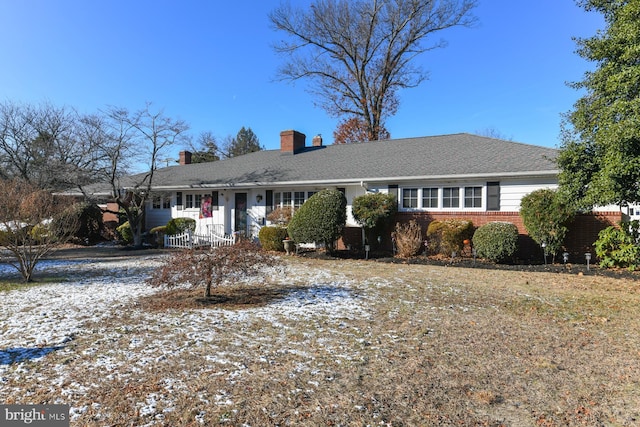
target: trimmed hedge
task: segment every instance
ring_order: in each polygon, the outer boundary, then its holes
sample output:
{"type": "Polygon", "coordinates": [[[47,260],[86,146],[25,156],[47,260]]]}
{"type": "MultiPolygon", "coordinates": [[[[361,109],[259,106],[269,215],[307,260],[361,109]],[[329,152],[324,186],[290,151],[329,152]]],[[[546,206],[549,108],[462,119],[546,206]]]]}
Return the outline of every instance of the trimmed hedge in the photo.
{"type": "Polygon", "coordinates": [[[269,251],[277,251],[284,252],[284,247],[283,241],[288,236],[286,228],[277,226],[263,226],[260,230],[258,236],[261,245],[264,250],[269,251]]]}
{"type": "Polygon", "coordinates": [[[133,234],[128,220],[116,228],[116,231],[121,241],[126,244],[132,244],[133,242],[133,234]]]}
{"type": "Polygon", "coordinates": [[[167,235],[174,235],[179,234],[184,232],[188,229],[195,232],[196,225],[196,221],[192,218],[180,217],[178,218],[173,218],[167,223],[165,231],[167,235]]]}
{"type": "Polygon", "coordinates": [[[314,242],[323,243],[330,253],[334,251],[334,243],[340,237],[346,221],[346,199],[343,193],[338,190],[322,190],[311,197],[295,212],[287,228],[289,235],[294,242],[299,243],[309,243],[314,242]]]}
{"type": "Polygon", "coordinates": [[[464,240],[471,239],[474,233],[474,227],[472,221],[459,219],[449,219],[441,221],[435,220],[430,223],[427,230],[427,236],[428,248],[431,253],[451,256],[452,252],[461,252],[464,247],[464,240]]]}
{"type": "Polygon", "coordinates": [[[472,239],[473,245],[477,252],[478,256],[488,259],[495,262],[503,262],[512,259],[517,250],[518,236],[518,230],[516,224],[505,222],[493,222],[484,225],[477,229],[472,239]]]}

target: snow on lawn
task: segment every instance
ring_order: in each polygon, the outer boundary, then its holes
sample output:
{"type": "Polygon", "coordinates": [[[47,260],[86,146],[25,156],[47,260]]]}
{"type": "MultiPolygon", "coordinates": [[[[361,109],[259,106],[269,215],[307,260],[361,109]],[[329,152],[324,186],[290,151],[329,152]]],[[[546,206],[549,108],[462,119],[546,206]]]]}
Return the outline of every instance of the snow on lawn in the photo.
{"type": "MultiPolygon", "coordinates": [[[[156,259],[143,259],[93,262],[63,261],[41,261],[37,270],[74,276],[73,281],[57,284],[36,286],[1,294],[3,311],[0,315],[0,374],[3,366],[16,361],[37,358],[37,354],[46,355],[49,349],[57,349],[73,339],[76,334],[81,332],[83,323],[88,320],[96,321],[103,317],[112,315],[114,311],[142,295],[155,291],[144,283],[151,267],[160,265],[156,259]]],[[[0,264],[0,274],[6,274],[10,267],[5,264],[0,264]]]]}
{"type": "MultiPolygon", "coordinates": [[[[369,313],[362,297],[349,281],[339,275],[299,266],[289,266],[286,272],[271,279],[284,285],[301,284],[270,304],[241,310],[226,310],[218,308],[162,312],[146,312],[132,304],[137,298],[159,291],[144,282],[154,267],[160,264],[161,258],[157,257],[93,261],[45,261],[40,266],[41,270],[61,272],[70,279],[66,282],[37,286],[1,293],[3,310],[0,314],[0,386],[36,378],[59,387],[56,392],[61,402],[71,404],[72,421],[93,407],[75,404],[76,397],[89,395],[91,389],[99,384],[82,384],[73,379],[73,369],[86,369],[88,373],[99,372],[104,381],[129,379],[153,365],[169,363],[187,352],[201,352],[206,346],[206,359],[218,365],[228,365],[225,374],[230,378],[244,374],[246,369],[237,359],[239,351],[269,347],[267,351],[253,353],[251,357],[262,362],[281,352],[305,356],[305,347],[291,347],[286,336],[264,339],[259,335],[260,325],[268,324],[284,331],[303,319],[330,329],[337,334],[346,333],[348,319],[367,317],[369,313]],[[53,352],[63,355],[74,362],[39,368],[46,365],[47,355],[53,352]],[[235,331],[231,342],[218,343],[220,331],[235,331]],[[128,317],[115,329],[107,320],[124,316],[128,317]]],[[[159,403],[167,411],[171,410],[172,390],[181,388],[191,375],[200,375],[190,372],[176,378],[164,378],[167,393],[163,395],[149,394],[145,402],[138,402],[140,413],[153,415],[159,403]]],[[[231,404],[231,398],[221,389],[218,396],[200,397],[204,402],[213,399],[215,404],[231,404]]],[[[19,390],[0,387],[0,401],[6,401],[8,396],[19,390]]],[[[6,265],[0,264],[0,274],[6,274],[6,265]]]]}

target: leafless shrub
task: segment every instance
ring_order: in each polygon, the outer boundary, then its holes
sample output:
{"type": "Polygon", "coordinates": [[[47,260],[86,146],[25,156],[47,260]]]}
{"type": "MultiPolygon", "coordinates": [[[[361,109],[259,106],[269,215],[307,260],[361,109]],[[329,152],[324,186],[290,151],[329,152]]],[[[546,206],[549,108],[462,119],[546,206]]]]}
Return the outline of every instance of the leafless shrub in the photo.
{"type": "Polygon", "coordinates": [[[279,225],[286,226],[290,221],[293,215],[293,209],[289,206],[284,207],[279,207],[275,209],[267,215],[267,219],[271,222],[279,225]]]}
{"type": "Polygon", "coordinates": [[[420,225],[415,220],[411,220],[408,224],[397,223],[393,234],[396,244],[397,252],[397,256],[405,258],[406,257],[410,257],[418,254],[422,246],[423,241],[422,238],[422,231],[420,225]]]}
{"type": "Polygon", "coordinates": [[[215,248],[205,251],[190,249],[179,252],[169,258],[163,266],[156,271],[148,281],[152,286],[163,286],[170,288],[184,284],[189,284],[195,288],[204,287],[204,298],[210,298],[212,288],[227,284],[243,283],[249,280],[265,274],[268,267],[277,267],[280,263],[278,258],[263,251],[255,244],[246,240],[242,240],[232,246],[215,248]]]}

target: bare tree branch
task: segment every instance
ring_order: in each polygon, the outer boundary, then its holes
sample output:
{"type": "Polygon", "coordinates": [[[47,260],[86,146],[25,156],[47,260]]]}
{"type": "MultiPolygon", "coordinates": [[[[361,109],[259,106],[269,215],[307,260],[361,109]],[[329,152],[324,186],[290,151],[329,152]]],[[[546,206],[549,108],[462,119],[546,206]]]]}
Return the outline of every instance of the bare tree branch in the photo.
{"type": "Polygon", "coordinates": [[[279,71],[279,76],[285,80],[308,79],[312,81],[311,92],[318,96],[318,104],[333,116],[356,116],[367,124],[369,140],[377,140],[387,118],[396,113],[399,103],[397,90],[415,87],[427,78],[426,72],[413,64],[415,57],[425,52],[445,45],[442,40],[431,41],[429,37],[445,29],[456,26],[472,26],[476,20],[471,14],[477,0],[315,0],[307,11],[284,2],[270,14],[271,24],[289,37],[275,46],[275,50],[287,58],[279,71]]]}

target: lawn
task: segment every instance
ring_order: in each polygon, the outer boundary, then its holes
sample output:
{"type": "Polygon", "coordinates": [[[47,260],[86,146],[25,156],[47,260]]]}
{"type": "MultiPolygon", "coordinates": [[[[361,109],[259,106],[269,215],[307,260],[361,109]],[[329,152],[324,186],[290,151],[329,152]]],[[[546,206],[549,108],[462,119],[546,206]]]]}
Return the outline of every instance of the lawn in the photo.
{"type": "Polygon", "coordinates": [[[201,294],[182,289],[168,293],[144,284],[144,279],[160,260],[157,255],[92,261],[49,261],[43,266],[66,281],[0,292],[3,308],[0,318],[0,403],[65,403],[71,406],[71,426],[133,425],[358,426],[448,425],[465,426],[631,426],[640,424],[640,282],[587,275],[509,271],[345,260],[286,259],[287,270],[256,286],[223,289],[208,303],[196,302],[201,294]]]}

